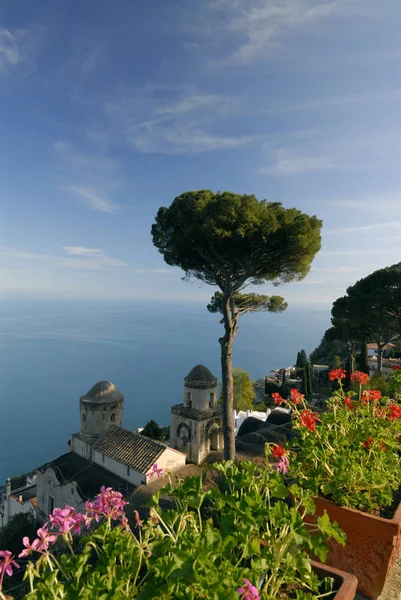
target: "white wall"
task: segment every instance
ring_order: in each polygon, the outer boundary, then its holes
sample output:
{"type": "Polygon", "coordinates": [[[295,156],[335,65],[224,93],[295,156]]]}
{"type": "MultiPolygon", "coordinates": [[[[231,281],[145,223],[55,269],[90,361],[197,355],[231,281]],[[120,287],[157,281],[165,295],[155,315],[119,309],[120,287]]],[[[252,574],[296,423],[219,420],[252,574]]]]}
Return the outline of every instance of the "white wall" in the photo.
{"type": "Polygon", "coordinates": [[[127,474],[127,466],[120,463],[108,457],[103,455],[99,452],[93,450],[93,455],[92,459],[94,463],[96,463],[111,472],[117,475],[123,479],[127,481],[136,486],[142,485],[146,481],[145,475],[138,472],[130,468],[130,475],[127,474]]]}
{"type": "Polygon", "coordinates": [[[25,502],[21,502],[18,498],[12,495],[8,496],[4,495],[3,502],[3,517],[0,521],[0,526],[6,526],[9,521],[13,517],[18,514],[31,512],[33,514],[36,512],[30,500],[25,502]]]}
{"type": "MultiPolygon", "coordinates": [[[[161,456],[156,460],[157,467],[162,469],[165,471],[169,471],[173,472],[179,469],[185,465],[186,461],[186,455],[183,453],[178,451],[171,448],[167,448],[161,456]]],[[[148,483],[154,479],[153,477],[149,477],[149,473],[153,471],[151,468],[146,475],[146,482],[148,483]]]]}
{"type": "Polygon", "coordinates": [[[73,483],[62,485],[61,486],[53,469],[50,467],[44,472],[38,474],[37,481],[37,506],[45,515],[49,515],[49,496],[54,497],[54,507],[64,508],[66,504],[72,506],[80,512],[85,512],[85,502],[81,497],[77,489],[73,483]]]}
{"type": "Polygon", "coordinates": [[[188,394],[191,394],[191,404],[192,408],[203,411],[216,406],[217,404],[217,388],[216,386],[204,389],[198,389],[184,386],[184,406],[189,406],[188,401],[188,394]],[[209,404],[211,394],[213,394],[213,403],[211,407],[209,404]]]}
{"type": "Polygon", "coordinates": [[[80,456],[90,461],[91,459],[91,448],[90,444],[75,436],[71,436],[71,450],[80,456]]]}

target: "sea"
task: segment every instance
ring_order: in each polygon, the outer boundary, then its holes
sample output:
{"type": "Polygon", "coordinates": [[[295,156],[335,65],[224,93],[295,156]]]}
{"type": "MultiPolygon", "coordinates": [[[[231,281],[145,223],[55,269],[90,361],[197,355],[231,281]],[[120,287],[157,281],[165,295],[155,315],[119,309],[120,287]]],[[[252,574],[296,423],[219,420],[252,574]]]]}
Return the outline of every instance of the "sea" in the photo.
{"type": "MultiPolygon", "coordinates": [[[[171,406],[181,402],[183,397],[183,380],[192,367],[199,363],[205,364],[220,380],[220,346],[217,340],[222,333],[219,315],[209,313],[204,303],[161,301],[77,301],[73,300],[23,301],[2,300],[0,304],[0,488],[6,478],[28,472],[56,458],[68,450],[67,443],[72,433],[79,431],[79,398],[100,380],[111,380],[125,397],[124,427],[135,430],[152,418],[162,425],[169,425],[171,406]]],[[[248,371],[253,379],[263,378],[271,369],[294,365],[298,351],[304,348],[308,354],[316,347],[330,322],[330,309],[290,308],[282,314],[263,313],[243,315],[234,345],[233,364],[248,371]]]]}

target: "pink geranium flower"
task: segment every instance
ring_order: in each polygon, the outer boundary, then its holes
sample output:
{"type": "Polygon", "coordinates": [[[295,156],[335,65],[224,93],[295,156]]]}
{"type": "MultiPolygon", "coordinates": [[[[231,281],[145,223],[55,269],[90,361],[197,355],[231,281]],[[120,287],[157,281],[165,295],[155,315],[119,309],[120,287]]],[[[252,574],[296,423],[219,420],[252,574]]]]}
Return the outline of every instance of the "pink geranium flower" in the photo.
{"type": "Polygon", "coordinates": [[[241,600],[260,600],[258,589],[254,586],[251,583],[248,579],[243,579],[244,585],[244,587],[241,587],[237,589],[237,594],[238,592],[241,596],[240,595],[241,600]]]}
{"type": "Polygon", "coordinates": [[[1,582],[3,578],[5,573],[10,576],[14,575],[13,574],[13,568],[19,568],[18,564],[14,559],[13,561],[13,556],[11,552],[3,549],[0,553],[0,568],[1,582]]]}
{"type": "Polygon", "coordinates": [[[151,479],[156,476],[157,477],[161,478],[163,474],[163,470],[162,468],[158,468],[157,463],[155,463],[152,468],[151,472],[148,473],[149,478],[151,479]]]}
{"type": "Polygon", "coordinates": [[[22,541],[25,548],[19,555],[19,559],[27,556],[31,554],[35,551],[39,551],[38,548],[40,542],[39,539],[37,539],[33,540],[32,544],[30,543],[29,538],[30,537],[25,536],[22,541]]]}
{"type": "Polygon", "coordinates": [[[50,545],[54,544],[57,539],[57,535],[48,531],[45,529],[45,525],[37,530],[38,540],[34,541],[38,541],[37,548],[40,551],[47,551],[49,546],[50,545]]]}

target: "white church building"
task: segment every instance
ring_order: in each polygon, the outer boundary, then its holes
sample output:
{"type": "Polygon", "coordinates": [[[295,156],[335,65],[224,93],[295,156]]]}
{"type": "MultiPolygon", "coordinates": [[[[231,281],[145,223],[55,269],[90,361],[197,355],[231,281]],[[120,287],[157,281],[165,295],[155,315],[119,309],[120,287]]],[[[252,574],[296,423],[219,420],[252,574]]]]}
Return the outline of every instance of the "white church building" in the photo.
{"type": "Polygon", "coordinates": [[[185,465],[186,455],[178,450],[172,448],[161,442],[146,437],[138,433],[122,428],[124,397],[110,381],[100,381],[80,398],[80,431],[72,435],[70,442],[70,451],[41,468],[38,473],[36,490],[38,515],[43,519],[56,507],[61,507],[68,504],[80,511],[84,510],[85,500],[94,498],[102,485],[109,486],[127,496],[137,487],[150,482],[153,476],[152,470],[154,466],[173,472],[185,465]]]}

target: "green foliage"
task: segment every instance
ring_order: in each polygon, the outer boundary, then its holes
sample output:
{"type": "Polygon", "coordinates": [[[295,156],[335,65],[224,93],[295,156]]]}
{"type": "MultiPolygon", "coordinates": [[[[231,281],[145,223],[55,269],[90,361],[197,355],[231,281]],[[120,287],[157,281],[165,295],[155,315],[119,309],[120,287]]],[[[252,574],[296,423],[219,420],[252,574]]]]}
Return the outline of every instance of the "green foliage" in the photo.
{"type": "Polygon", "coordinates": [[[16,555],[23,549],[22,540],[23,536],[34,536],[36,533],[36,524],[34,515],[31,513],[19,513],[13,517],[8,521],[7,525],[0,529],[0,548],[6,548],[16,555]]]}
{"type": "Polygon", "coordinates": [[[326,513],[318,519],[317,526],[307,522],[314,509],[311,494],[296,485],[286,488],[283,477],[269,465],[270,448],[267,448],[265,465],[259,465],[249,462],[235,464],[231,461],[211,466],[218,482],[214,487],[206,489],[202,477],[189,477],[174,487],[169,483],[151,499],[150,516],[146,523],[139,522],[135,535],[124,522],[112,527],[110,519],[81,539],[79,553],[66,553],[57,561],[51,552],[40,556],[36,563],[30,563],[26,572],[31,588],[26,600],[52,600],[59,598],[90,600],[104,599],[123,600],[197,600],[201,598],[213,600],[239,600],[238,589],[246,578],[256,586],[263,600],[274,600],[289,586],[297,589],[297,599],[318,600],[322,589],[327,592],[332,589],[332,581],[321,581],[311,568],[310,552],[324,562],[328,551],[326,543],[331,537],[344,545],[345,537],[336,523],[331,523],[326,513]],[[165,510],[160,509],[159,498],[167,495],[174,500],[175,509],[165,510]]]}
{"type": "Polygon", "coordinates": [[[298,369],[303,369],[304,366],[308,361],[306,353],[307,352],[303,349],[297,354],[297,358],[295,367],[298,369]]]}
{"type": "MultiPolygon", "coordinates": [[[[240,315],[246,312],[262,312],[264,311],[276,313],[282,312],[286,309],[288,305],[281,296],[269,296],[252,293],[235,293],[233,296],[233,301],[235,305],[237,314],[240,315]]],[[[208,311],[212,313],[219,313],[223,314],[224,310],[223,294],[216,291],[207,307],[208,311]]]]}
{"type": "Polygon", "coordinates": [[[391,373],[388,379],[388,385],[389,395],[393,398],[398,399],[396,400],[401,400],[401,368],[391,373]]]}
{"type": "Polygon", "coordinates": [[[307,360],[303,367],[302,372],[302,389],[306,399],[310,400],[312,393],[312,368],[310,363],[307,360]]]}
{"type": "Polygon", "coordinates": [[[250,378],[249,373],[240,368],[233,368],[234,408],[238,411],[245,411],[253,408],[255,393],[254,385],[250,378]]]}
{"type": "Polygon", "coordinates": [[[173,266],[180,266],[186,273],[209,284],[216,285],[223,291],[229,279],[233,279],[232,295],[248,280],[257,283],[265,281],[278,281],[285,282],[302,279],[309,271],[311,261],[320,247],[320,234],[321,222],[315,217],[310,217],[295,209],[284,209],[280,203],[258,201],[253,195],[241,195],[228,192],[214,193],[208,190],[185,192],[175,199],[169,208],[160,207],[152,230],[153,242],[163,255],[166,262],[173,266]]]}
{"type": "Polygon", "coordinates": [[[148,422],[140,433],[145,436],[155,440],[161,441],[165,441],[165,428],[159,426],[153,419],[148,422]]]}
{"type": "Polygon", "coordinates": [[[212,298],[209,308],[212,312],[222,312],[225,335],[219,339],[221,348],[223,411],[225,458],[235,458],[235,441],[232,415],[233,401],[232,376],[232,347],[238,327],[238,317],[248,311],[262,311],[281,312],[287,305],[281,297],[270,298],[262,295],[240,293],[248,284],[259,284],[269,281],[277,284],[300,280],[308,274],[311,262],[320,247],[320,231],[322,223],[317,218],[306,215],[296,209],[286,209],[279,203],[259,201],[252,195],[241,195],[228,192],[214,193],[208,190],[187,192],[176,198],[169,208],[160,207],[152,228],[153,243],[163,255],[167,264],[184,269],[187,279],[192,277],[219,288],[220,292],[212,298]]]}
{"type": "Polygon", "coordinates": [[[386,398],[380,399],[380,394],[369,395],[368,391],[356,393],[352,391],[346,396],[340,381],[340,388],[328,402],[328,411],[312,417],[307,422],[298,405],[292,405],[294,412],[293,428],[300,433],[300,449],[290,467],[290,473],[297,478],[301,485],[314,492],[339,504],[369,512],[374,512],[392,503],[394,493],[401,484],[401,470],[398,439],[401,434],[401,407],[395,406],[386,398]],[[317,418],[316,428],[312,423],[317,418]]]}
{"type": "Polygon", "coordinates": [[[379,349],[378,358],[378,367],[381,372],[381,359],[383,347],[401,332],[401,262],[391,267],[378,270],[358,281],[347,289],[347,295],[339,299],[333,304],[332,315],[332,322],[338,333],[340,339],[353,344],[359,340],[373,339],[377,344],[379,349]]]}
{"type": "Polygon", "coordinates": [[[358,370],[364,373],[369,374],[369,367],[368,352],[366,340],[361,343],[361,350],[359,355],[358,364],[358,370]]]}
{"type": "Polygon", "coordinates": [[[389,384],[387,380],[379,373],[374,373],[370,379],[369,384],[365,387],[372,390],[379,390],[383,396],[388,396],[390,392],[389,384]]]}
{"type": "Polygon", "coordinates": [[[330,369],[337,368],[345,361],[348,354],[347,344],[339,340],[328,339],[325,332],[320,344],[310,355],[310,361],[314,364],[327,364],[330,369]],[[337,365],[337,358],[338,356],[340,361],[337,365]]]}

